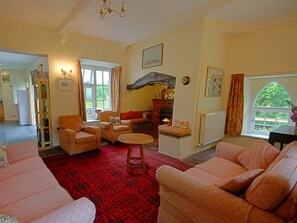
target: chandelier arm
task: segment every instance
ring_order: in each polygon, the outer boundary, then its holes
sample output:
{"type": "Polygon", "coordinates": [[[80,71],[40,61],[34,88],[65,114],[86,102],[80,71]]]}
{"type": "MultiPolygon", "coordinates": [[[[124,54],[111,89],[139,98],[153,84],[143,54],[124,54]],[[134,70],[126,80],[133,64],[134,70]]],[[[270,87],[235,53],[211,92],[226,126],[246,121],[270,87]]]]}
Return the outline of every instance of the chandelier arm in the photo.
{"type": "Polygon", "coordinates": [[[101,4],[99,12],[100,17],[100,21],[101,19],[102,21],[107,13],[112,14],[110,13],[114,12],[120,16],[120,17],[124,17],[126,13],[124,12],[126,11],[125,8],[124,0],[122,1],[122,5],[120,9],[120,11],[118,11],[113,8],[110,0],[101,0],[101,4]]]}

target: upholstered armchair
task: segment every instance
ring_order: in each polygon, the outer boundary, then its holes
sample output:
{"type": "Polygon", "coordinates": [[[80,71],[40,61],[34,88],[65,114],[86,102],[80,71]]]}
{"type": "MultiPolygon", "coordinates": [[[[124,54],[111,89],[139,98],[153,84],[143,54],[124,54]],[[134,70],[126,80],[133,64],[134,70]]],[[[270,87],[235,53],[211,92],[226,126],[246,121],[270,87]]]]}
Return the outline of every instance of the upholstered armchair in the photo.
{"type": "Polygon", "coordinates": [[[100,145],[101,133],[99,126],[83,126],[83,121],[81,115],[70,115],[66,116],[59,116],[60,126],[59,134],[60,140],[60,147],[70,155],[72,155],[92,150],[98,149],[100,145]]]}
{"type": "Polygon", "coordinates": [[[132,132],[131,125],[129,120],[120,120],[118,112],[114,111],[104,111],[99,113],[100,119],[101,130],[102,134],[102,138],[106,139],[111,142],[113,143],[118,140],[118,136],[125,133],[130,133],[132,132]]]}

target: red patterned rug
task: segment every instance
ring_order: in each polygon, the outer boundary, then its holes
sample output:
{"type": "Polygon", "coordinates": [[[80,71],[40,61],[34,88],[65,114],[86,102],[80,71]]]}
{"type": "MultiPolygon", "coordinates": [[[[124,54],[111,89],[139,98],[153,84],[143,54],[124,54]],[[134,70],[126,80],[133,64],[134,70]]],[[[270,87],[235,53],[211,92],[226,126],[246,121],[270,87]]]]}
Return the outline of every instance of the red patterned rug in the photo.
{"type": "MultiPolygon", "coordinates": [[[[129,174],[127,171],[126,161],[127,153],[127,146],[119,143],[113,145],[100,146],[100,150],[96,150],[81,154],[72,156],[62,155],[45,158],[43,160],[62,186],[67,190],[74,199],[77,199],[84,196],[93,201],[96,206],[96,217],[95,222],[103,222],[114,223],[127,222],[142,223],[157,222],[158,209],[159,205],[159,185],[156,179],[156,170],[162,165],[166,164],[177,168],[184,171],[190,167],[180,161],[150,150],[145,150],[145,158],[147,166],[147,170],[145,174],[140,168],[133,168],[129,174]]],[[[138,155],[137,149],[134,149],[134,155],[138,155]]]]}

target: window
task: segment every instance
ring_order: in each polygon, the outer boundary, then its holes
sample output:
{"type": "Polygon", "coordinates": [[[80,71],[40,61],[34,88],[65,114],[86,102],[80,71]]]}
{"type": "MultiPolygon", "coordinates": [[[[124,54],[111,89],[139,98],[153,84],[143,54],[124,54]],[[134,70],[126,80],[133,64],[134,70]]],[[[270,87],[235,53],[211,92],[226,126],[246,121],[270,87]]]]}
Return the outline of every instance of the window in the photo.
{"type": "Polygon", "coordinates": [[[97,115],[95,111],[100,109],[101,110],[111,110],[110,91],[110,79],[111,69],[107,68],[98,67],[92,66],[82,66],[82,75],[84,87],[85,100],[86,108],[86,112],[87,120],[92,120],[96,119],[97,115]]]}
{"type": "Polygon", "coordinates": [[[290,121],[290,115],[291,111],[289,107],[286,102],[286,100],[291,100],[286,89],[277,82],[273,81],[263,88],[255,99],[252,111],[252,133],[260,135],[268,135],[270,131],[271,131],[278,127],[283,125],[287,125],[290,121]]]}

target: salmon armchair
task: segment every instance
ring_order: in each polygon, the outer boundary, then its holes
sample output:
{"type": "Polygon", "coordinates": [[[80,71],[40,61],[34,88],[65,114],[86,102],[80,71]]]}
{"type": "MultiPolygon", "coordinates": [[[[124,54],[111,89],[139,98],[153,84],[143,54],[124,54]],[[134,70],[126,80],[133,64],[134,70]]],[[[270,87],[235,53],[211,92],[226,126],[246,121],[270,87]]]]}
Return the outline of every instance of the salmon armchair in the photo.
{"type": "Polygon", "coordinates": [[[102,138],[103,138],[113,143],[114,143],[118,140],[118,136],[125,133],[131,133],[132,131],[131,124],[129,120],[121,120],[117,123],[115,123],[109,120],[112,118],[118,117],[119,120],[119,116],[118,112],[114,111],[103,111],[99,113],[101,129],[102,134],[102,138]]]}
{"type": "Polygon", "coordinates": [[[59,116],[60,128],[59,133],[60,141],[60,145],[62,149],[70,155],[72,155],[92,150],[97,149],[100,147],[101,132],[99,126],[83,126],[83,121],[81,115],[70,115],[66,116],[59,116]]]}

